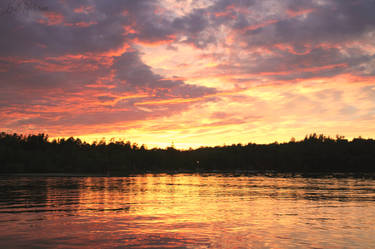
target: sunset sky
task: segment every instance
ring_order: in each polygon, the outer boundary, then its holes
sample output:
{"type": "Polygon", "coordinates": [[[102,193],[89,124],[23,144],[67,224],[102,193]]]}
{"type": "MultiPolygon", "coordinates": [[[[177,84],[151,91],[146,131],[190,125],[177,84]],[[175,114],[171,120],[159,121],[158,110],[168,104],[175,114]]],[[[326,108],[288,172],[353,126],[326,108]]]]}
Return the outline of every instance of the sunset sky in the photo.
{"type": "Polygon", "coordinates": [[[51,137],[78,137],[89,142],[103,138],[123,139],[153,147],[165,147],[173,144],[178,148],[183,148],[241,143],[267,143],[289,141],[292,136],[300,140],[307,134],[314,132],[332,136],[339,134],[348,137],[375,137],[375,0],[365,0],[181,0],[59,0],[53,1],[39,0],[1,0],[0,9],[0,131],[25,134],[46,133],[51,137]]]}

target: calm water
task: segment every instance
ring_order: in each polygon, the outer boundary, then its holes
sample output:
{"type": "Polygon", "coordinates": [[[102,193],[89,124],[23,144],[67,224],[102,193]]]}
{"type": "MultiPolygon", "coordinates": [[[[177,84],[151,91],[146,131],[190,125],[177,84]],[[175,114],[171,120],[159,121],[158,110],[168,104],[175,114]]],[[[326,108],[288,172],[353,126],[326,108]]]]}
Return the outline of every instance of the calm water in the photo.
{"type": "Polygon", "coordinates": [[[375,248],[375,178],[318,178],[284,177],[212,175],[181,175],[150,175],[114,178],[108,177],[0,177],[0,248],[375,248]]]}

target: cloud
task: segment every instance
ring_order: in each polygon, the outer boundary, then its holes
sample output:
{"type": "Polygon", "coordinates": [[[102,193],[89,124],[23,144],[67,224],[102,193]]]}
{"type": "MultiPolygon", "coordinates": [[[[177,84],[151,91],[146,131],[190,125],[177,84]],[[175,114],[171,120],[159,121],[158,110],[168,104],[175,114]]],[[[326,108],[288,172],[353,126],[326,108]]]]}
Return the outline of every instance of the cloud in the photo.
{"type": "Polygon", "coordinates": [[[257,0],[247,1],[235,1],[219,0],[204,8],[198,8],[183,16],[174,19],[170,30],[176,29],[181,38],[176,38],[174,42],[190,44],[196,48],[204,50],[211,46],[217,47],[215,53],[220,50],[226,52],[216,60],[218,66],[214,69],[220,74],[225,71],[229,74],[251,74],[276,80],[291,80],[305,78],[313,78],[317,76],[330,77],[341,74],[350,73],[358,75],[374,75],[374,64],[375,46],[374,39],[375,19],[372,13],[375,7],[373,1],[338,1],[334,0],[320,1],[261,1],[257,0]]]}
{"type": "MultiPolygon", "coordinates": [[[[54,129],[61,128],[69,132],[69,127],[96,127],[101,124],[117,124],[175,114],[189,108],[190,100],[199,101],[202,97],[215,93],[216,89],[186,84],[183,80],[173,79],[168,80],[161,75],[156,74],[141,59],[135,41],[150,42],[160,42],[170,38],[174,31],[162,28],[167,21],[159,18],[161,23],[155,22],[154,15],[155,5],[149,1],[113,1],[106,3],[99,1],[77,1],[61,1],[48,4],[48,11],[32,11],[22,15],[2,16],[1,31],[7,34],[8,39],[0,41],[0,60],[1,70],[0,87],[1,91],[0,108],[5,114],[1,126],[10,129],[26,130],[35,127],[54,129]],[[124,26],[134,27],[134,32],[124,33],[124,26]]],[[[71,132],[77,128],[70,128],[71,132]]]]}

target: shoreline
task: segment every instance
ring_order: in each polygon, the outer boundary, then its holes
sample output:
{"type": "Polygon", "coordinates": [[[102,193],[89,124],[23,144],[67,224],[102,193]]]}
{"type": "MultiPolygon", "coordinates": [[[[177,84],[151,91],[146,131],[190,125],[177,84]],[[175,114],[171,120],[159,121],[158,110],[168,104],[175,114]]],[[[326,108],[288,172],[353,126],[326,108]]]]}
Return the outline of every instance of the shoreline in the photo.
{"type": "Polygon", "coordinates": [[[117,172],[114,174],[105,174],[83,173],[4,173],[0,174],[0,177],[68,177],[131,177],[149,175],[184,175],[182,174],[192,175],[196,174],[204,176],[214,175],[233,176],[255,176],[278,177],[293,177],[312,178],[316,177],[321,178],[344,178],[348,177],[361,178],[375,178],[375,172],[287,172],[265,171],[172,171],[154,171],[152,172],[139,172],[125,173],[117,172]]]}

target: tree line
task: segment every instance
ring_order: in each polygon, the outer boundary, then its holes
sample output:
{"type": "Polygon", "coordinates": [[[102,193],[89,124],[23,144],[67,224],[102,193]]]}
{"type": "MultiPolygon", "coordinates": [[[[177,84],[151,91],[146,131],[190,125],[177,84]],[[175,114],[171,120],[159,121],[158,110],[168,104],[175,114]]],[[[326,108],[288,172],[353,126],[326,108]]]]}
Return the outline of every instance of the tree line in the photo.
{"type": "Polygon", "coordinates": [[[323,135],[311,134],[299,141],[292,140],[286,143],[259,144],[249,143],[245,145],[239,144],[211,147],[201,147],[197,149],[183,150],[178,150],[173,147],[148,149],[143,146],[122,141],[107,141],[94,142],[90,144],[82,141],[78,138],[73,138],[49,140],[46,134],[31,135],[11,134],[3,132],[0,135],[0,173],[79,173],[121,175],[136,173],[155,172],[214,172],[251,171],[300,172],[375,172],[375,139],[354,138],[350,141],[342,136],[337,136],[333,138],[323,135]]]}

